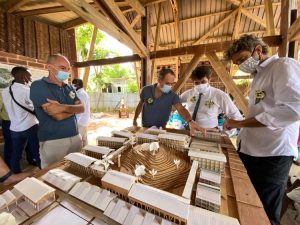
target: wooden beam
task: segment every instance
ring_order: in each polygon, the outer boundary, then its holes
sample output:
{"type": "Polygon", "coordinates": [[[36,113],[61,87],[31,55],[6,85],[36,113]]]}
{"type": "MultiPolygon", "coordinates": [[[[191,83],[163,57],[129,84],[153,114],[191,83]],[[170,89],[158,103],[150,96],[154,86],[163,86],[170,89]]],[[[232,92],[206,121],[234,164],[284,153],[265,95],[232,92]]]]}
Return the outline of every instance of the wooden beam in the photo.
{"type": "Polygon", "coordinates": [[[10,5],[9,6],[7,9],[7,12],[10,13],[15,12],[13,11],[19,10],[19,8],[23,6],[29,2],[31,1],[29,0],[18,0],[16,1],[15,1],[10,5]]]}
{"type": "MultiPolygon", "coordinates": [[[[298,38],[296,38],[291,41],[289,39],[289,34],[288,37],[289,42],[288,51],[288,57],[295,58],[293,59],[298,60],[298,52],[299,50],[298,45],[299,35],[299,31],[298,32],[298,38]]],[[[296,22],[298,15],[298,10],[296,9],[292,9],[291,12],[291,25],[292,25],[296,22]]],[[[299,28],[297,29],[299,30],[299,28]]]]}
{"type": "Polygon", "coordinates": [[[106,17],[101,14],[92,6],[84,0],[57,0],[57,3],[58,2],[68,9],[76,13],[85,20],[93,24],[99,29],[107,33],[126,45],[127,45],[135,51],[143,55],[145,54],[140,52],[140,51],[129,37],[114,24],[109,21],[106,17]]]}
{"type": "Polygon", "coordinates": [[[173,91],[178,94],[182,88],[189,78],[192,72],[198,65],[201,58],[202,54],[197,53],[192,59],[191,61],[186,68],[186,70],[184,71],[179,79],[175,85],[174,84],[173,91]]]}
{"type": "Polygon", "coordinates": [[[141,57],[137,54],[133,54],[135,55],[116,57],[112,58],[100,59],[87,61],[81,62],[76,62],[75,61],[74,66],[78,68],[94,66],[99,66],[115,64],[119,64],[123,63],[140,61],[141,59],[141,57]]]}
{"type": "Polygon", "coordinates": [[[32,16],[45,14],[56,13],[60,12],[69,11],[69,10],[62,6],[53,6],[55,7],[41,8],[31,10],[21,11],[16,12],[15,14],[22,17],[32,16]]]}
{"type": "Polygon", "coordinates": [[[264,27],[266,28],[267,27],[266,23],[262,20],[263,19],[253,14],[247,10],[246,9],[242,9],[242,13],[246,16],[248,17],[254,21],[258,24],[259,24],[264,27]]]}
{"type": "Polygon", "coordinates": [[[272,2],[271,0],[264,0],[265,8],[266,18],[267,34],[269,36],[275,35],[275,29],[274,20],[274,16],[272,2]]]}
{"type": "Polygon", "coordinates": [[[232,4],[236,6],[240,6],[241,5],[241,1],[239,0],[226,0],[227,2],[232,4]]]}
{"type": "Polygon", "coordinates": [[[288,29],[287,34],[287,38],[289,42],[293,41],[300,40],[300,17],[298,17],[292,24],[288,29]]]}
{"type": "MultiPolygon", "coordinates": [[[[158,58],[162,58],[178,56],[187,55],[192,55],[196,53],[204,54],[207,52],[213,52],[211,51],[218,52],[222,52],[226,50],[233,43],[233,39],[232,41],[227,41],[214,43],[204,44],[193,46],[189,46],[171,49],[166,50],[162,50],[150,53],[150,59],[158,58]]],[[[272,36],[262,37],[263,41],[267,43],[270,47],[278,46],[282,43],[282,39],[280,35],[276,35],[278,36],[272,36]]]]}
{"type": "Polygon", "coordinates": [[[233,81],[232,77],[230,76],[225,67],[217,56],[215,52],[209,52],[211,53],[206,53],[206,55],[212,67],[216,73],[222,81],[229,92],[234,98],[236,102],[238,108],[246,115],[248,114],[248,105],[246,100],[241,91],[236,85],[233,81]]]}
{"type": "Polygon", "coordinates": [[[176,47],[179,47],[180,45],[180,35],[179,20],[178,5],[177,0],[170,0],[171,5],[174,19],[174,24],[175,28],[174,26],[175,37],[176,47]]]}
{"type": "Polygon", "coordinates": [[[71,20],[59,25],[61,28],[66,30],[71,29],[78,26],[82,25],[83,24],[88,22],[80,17],[79,17],[75,19],[73,19],[71,20]]]}
{"type": "Polygon", "coordinates": [[[149,56],[149,52],[145,45],[142,43],[141,39],[137,33],[131,28],[129,23],[125,16],[123,15],[121,10],[118,7],[114,1],[115,0],[103,0],[103,2],[105,2],[107,6],[111,11],[115,17],[120,23],[125,30],[129,35],[133,41],[139,49],[145,58],[148,54],[149,56]]]}
{"type": "Polygon", "coordinates": [[[145,16],[145,9],[143,5],[137,0],[126,0],[126,1],[139,15],[144,16],[145,16]]]}
{"type": "Polygon", "coordinates": [[[278,52],[279,57],[286,57],[288,52],[288,41],[287,37],[288,29],[290,25],[290,20],[291,4],[291,0],[281,0],[281,12],[280,29],[280,33],[282,37],[282,43],[279,47],[278,52]]]}
{"type": "MultiPolygon", "coordinates": [[[[88,50],[87,59],[88,61],[92,59],[93,57],[94,49],[97,35],[98,31],[98,28],[94,26],[94,27],[90,43],[89,52],[88,50]]],[[[86,67],[84,72],[83,79],[83,87],[86,89],[88,82],[89,75],[90,71],[90,67],[86,67]]]]}
{"type": "Polygon", "coordinates": [[[242,4],[240,4],[238,12],[235,19],[235,25],[233,31],[232,37],[233,39],[237,39],[239,35],[240,28],[241,16],[242,8],[242,4]]]}
{"type": "Polygon", "coordinates": [[[137,14],[133,21],[131,22],[130,27],[133,28],[141,18],[141,15],[137,14]]]}
{"type": "MultiPolygon", "coordinates": [[[[155,51],[156,51],[160,41],[160,27],[161,21],[162,7],[162,3],[159,3],[159,8],[157,18],[157,28],[155,33],[154,50],[155,51]]],[[[155,59],[152,60],[151,73],[151,80],[153,84],[154,80],[154,76],[155,78],[154,74],[156,70],[156,66],[155,59]]]]}
{"type": "Polygon", "coordinates": [[[156,4],[167,1],[168,0],[140,0],[140,1],[145,7],[148,6],[155,4],[156,4]]]}
{"type": "Polygon", "coordinates": [[[222,20],[216,25],[208,31],[196,41],[192,44],[195,45],[197,45],[198,44],[204,40],[212,34],[217,30],[223,25],[235,16],[238,12],[239,8],[238,8],[234,10],[222,20]]]}
{"type": "Polygon", "coordinates": [[[136,62],[133,63],[134,67],[134,69],[136,76],[136,80],[138,89],[138,93],[140,96],[141,86],[140,78],[137,67],[136,62]]]}

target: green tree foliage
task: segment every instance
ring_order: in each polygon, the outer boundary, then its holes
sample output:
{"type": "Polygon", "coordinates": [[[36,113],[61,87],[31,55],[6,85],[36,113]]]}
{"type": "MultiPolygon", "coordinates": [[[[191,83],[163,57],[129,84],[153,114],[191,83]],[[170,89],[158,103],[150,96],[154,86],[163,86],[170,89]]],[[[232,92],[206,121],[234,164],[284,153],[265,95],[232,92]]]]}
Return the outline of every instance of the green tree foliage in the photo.
{"type": "Polygon", "coordinates": [[[127,92],[130,93],[137,93],[138,92],[138,88],[137,83],[135,80],[130,80],[132,81],[129,81],[127,88],[127,92]]]}

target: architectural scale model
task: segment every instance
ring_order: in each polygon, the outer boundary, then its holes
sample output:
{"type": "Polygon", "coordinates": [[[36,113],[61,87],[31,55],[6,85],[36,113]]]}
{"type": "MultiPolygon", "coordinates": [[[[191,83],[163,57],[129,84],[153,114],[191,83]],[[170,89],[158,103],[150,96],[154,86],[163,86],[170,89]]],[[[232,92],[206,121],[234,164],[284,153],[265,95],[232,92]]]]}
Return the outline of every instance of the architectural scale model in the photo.
{"type": "Polygon", "coordinates": [[[126,138],[114,137],[99,136],[98,138],[97,136],[96,142],[97,140],[97,145],[100,146],[105,146],[110,148],[117,149],[123,146],[124,142],[128,139],[126,138]]]}
{"type": "Polygon", "coordinates": [[[91,145],[87,145],[83,147],[84,153],[87,155],[97,159],[102,159],[103,154],[104,155],[107,155],[113,151],[115,150],[108,147],[100,146],[91,145]]]}
{"type": "Polygon", "coordinates": [[[204,135],[202,132],[196,131],[195,132],[195,137],[206,140],[208,140],[216,142],[220,142],[222,138],[222,134],[218,132],[211,132],[207,131],[204,135]]]}
{"type": "Polygon", "coordinates": [[[136,133],[136,136],[138,144],[149,143],[153,142],[157,142],[158,140],[158,139],[157,135],[149,134],[142,133],[138,133],[137,135],[136,133]]]}
{"type": "Polygon", "coordinates": [[[198,166],[199,162],[197,161],[193,161],[192,166],[189,173],[182,196],[183,197],[187,199],[191,199],[192,191],[193,191],[193,187],[195,183],[196,176],[199,165],[198,166]]]}
{"type": "Polygon", "coordinates": [[[46,201],[51,202],[55,201],[55,189],[47,185],[41,181],[33,177],[29,177],[31,178],[26,178],[22,181],[15,185],[14,188],[23,195],[24,199],[28,201],[33,204],[35,209],[39,210],[39,207],[41,203],[46,201]]]}
{"type": "Polygon", "coordinates": [[[188,154],[192,160],[196,160],[199,161],[199,167],[202,169],[206,169],[212,171],[219,172],[223,172],[225,166],[226,160],[226,158],[224,154],[222,153],[218,153],[203,151],[192,149],[190,149],[188,153],[188,154]]]}
{"type": "Polygon", "coordinates": [[[203,169],[201,169],[199,178],[199,182],[202,183],[203,183],[220,188],[221,180],[221,174],[216,172],[211,171],[203,169]]]}
{"type": "Polygon", "coordinates": [[[164,134],[168,131],[161,129],[156,128],[158,127],[151,127],[147,129],[144,133],[155,135],[164,134]]]}
{"type": "Polygon", "coordinates": [[[134,136],[131,132],[125,131],[112,131],[111,133],[113,137],[118,137],[130,139],[131,138],[134,136]]]}
{"type": "Polygon", "coordinates": [[[219,213],[220,209],[221,202],[221,198],[220,189],[206,184],[200,183],[198,183],[197,187],[195,204],[200,207],[208,210],[211,211],[219,213]]]}
{"type": "Polygon", "coordinates": [[[81,178],[65,171],[61,169],[54,169],[47,172],[47,173],[42,176],[42,179],[48,183],[56,187],[65,192],[69,192],[72,187],[77,183],[80,182],[81,178]]]}
{"type": "Polygon", "coordinates": [[[189,149],[192,149],[205,151],[218,153],[222,153],[221,147],[220,144],[215,143],[211,142],[212,143],[211,145],[207,145],[207,143],[206,143],[201,140],[196,138],[192,138],[192,139],[189,149]]]}
{"type": "Polygon", "coordinates": [[[17,197],[9,190],[6,191],[0,195],[0,210],[4,209],[5,207],[8,211],[8,207],[13,204],[17,203],[17,197]]]}
{"type": "Polygon", "coordinates": [[[158,137],[159,143],[171,148],[181,151],[185,151],[185,149],[189,147],[190,138],[188,135],[180,134],[168,133],[164,133],[166,134],[159,134],[158,137]]]}

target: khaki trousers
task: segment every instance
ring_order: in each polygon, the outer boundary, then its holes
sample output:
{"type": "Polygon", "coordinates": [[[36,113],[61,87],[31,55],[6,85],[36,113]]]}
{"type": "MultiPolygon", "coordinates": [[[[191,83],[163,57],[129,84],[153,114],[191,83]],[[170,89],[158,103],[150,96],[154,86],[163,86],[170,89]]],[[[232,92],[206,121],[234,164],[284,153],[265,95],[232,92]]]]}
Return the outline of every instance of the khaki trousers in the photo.
{"type": "Polygon", "coordinates": [[[82,142],[79,133],[78,135],[67,138],[51,140],[42,142],[40,142],[40,150],[39,148],[40,153],[41,163],[41,167],[44,168],[63,159],[64,157],[70,153],[75,152],[80,152],[82,146],[82,142]]]}
{"type": "Polygon", "coordinates": [[[87,131],[87,126],[78,126],[79,134],[81,135],[82,141],[82,145],[83,147],[87,145],[88,144],[87,131]]]}

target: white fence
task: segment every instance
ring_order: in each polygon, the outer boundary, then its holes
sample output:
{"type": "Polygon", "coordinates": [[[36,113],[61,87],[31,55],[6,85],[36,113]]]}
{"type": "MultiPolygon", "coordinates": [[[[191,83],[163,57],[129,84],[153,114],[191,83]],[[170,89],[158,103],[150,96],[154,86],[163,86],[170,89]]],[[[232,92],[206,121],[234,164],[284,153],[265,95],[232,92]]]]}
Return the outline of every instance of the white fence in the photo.
{"type": "Polygon", "coordinates": [[[126,106],[130,109],[134,109],[137,105],[139,101],[139,97],[138,94],[132,93],[88,93],[90,98],[91,109],[93,110],[106,111],[113,111],[119,106],[120,102],[121,99],[124,98],[126,106]]]}

